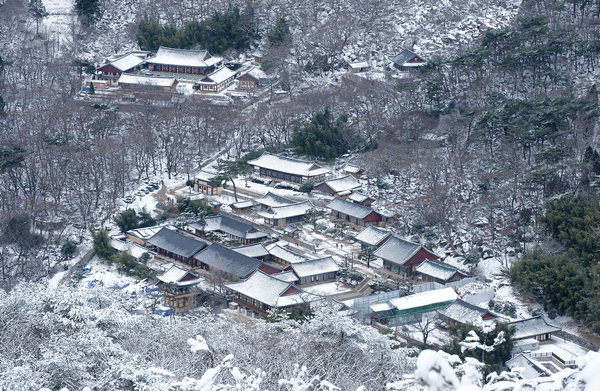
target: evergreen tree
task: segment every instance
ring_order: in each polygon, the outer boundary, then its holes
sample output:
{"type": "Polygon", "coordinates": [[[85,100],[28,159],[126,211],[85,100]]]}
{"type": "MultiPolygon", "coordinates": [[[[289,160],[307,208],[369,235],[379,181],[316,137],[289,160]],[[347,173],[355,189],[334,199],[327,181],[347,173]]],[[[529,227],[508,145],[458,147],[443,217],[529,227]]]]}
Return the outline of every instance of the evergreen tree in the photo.
{"type": "Polygon", "coordinates": [[[101,18],[100,0],[75,0],[74,7],[77,14],[79,16],[83,19],[84,23],[85,24],[89,25],[93,24],[101,18]]]}
{"type": "Polygon", "coordinates": [[[93,249],[96,254],[101,257],[106,259],[110,259],[114,253],[114,250],[110,243],[110,239],[108,234],[105,229],[101,229],[96,232],[91,232],[93,241],[93,249]]]}
{"type": "Polygon", "coordinates": [[[249,172],[251,168],[244,159],[239,159],[241,160],[231,161],[219,160],[216,168],[217,170],[217,175],[211,179],[222,183],[228,180],[233,184],[234,196],[237,203],[238,201],[237,192],[237,188],[234,179],[240,175],[249,172]]]}
{"type": "Polygon", "coordinates": [[[40,19],[47,18],[48,14],[42,0],[30,0],[28,6],[29,11],[31,12],[36,21],[36,35],[39,35],[39,23],[40,19]]]}
{"type": "Polygon", "coordinates": [[[274,27],[267,33],[267,39],[270,46],[273,47],[281,46],[290,42],[291,40],[291,35],[288,23],[285,17],[280,17],[274,27]]]}
{"type": "Polygon", "coordinates": [[[358,258],[363,261],[367,263],[367,267],[370,267],[370,263],[376,260],[377,257],[376,257],[374,253],[374,249],[371,247],[367,247],[359,253],[358,258]]]}
{"type": "Polygon", "coordinates": [[[118,214],[115,218],[115,222],[122,232],[126,232],[132,229],[139,228],[139,218],[135,210],[129,208],[122,212],[118,214]]]}
{"type": "Polygon", "coordinates": [[[302,154],[328,159],[332,159],[347,152],[348,148],[347,144],[340,131],[347,122],[347,115],[341,115],[335,121],[328,107],[324,111],[315,113],[309,122],[295,129],[292,135],[292,143],[298,152],[302,154]]]}

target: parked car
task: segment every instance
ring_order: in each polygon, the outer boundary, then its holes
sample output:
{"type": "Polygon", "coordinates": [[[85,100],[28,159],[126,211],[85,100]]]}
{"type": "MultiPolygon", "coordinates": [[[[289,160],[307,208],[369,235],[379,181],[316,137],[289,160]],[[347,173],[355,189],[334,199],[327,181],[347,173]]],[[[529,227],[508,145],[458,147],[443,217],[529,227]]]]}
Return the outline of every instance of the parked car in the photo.
{"type": "Polygon", "coordinates": [[[124,198],[124,202],[130,204],[131,202],[132,204],[135,199],[133,196],[129,195],[124,198]]]}

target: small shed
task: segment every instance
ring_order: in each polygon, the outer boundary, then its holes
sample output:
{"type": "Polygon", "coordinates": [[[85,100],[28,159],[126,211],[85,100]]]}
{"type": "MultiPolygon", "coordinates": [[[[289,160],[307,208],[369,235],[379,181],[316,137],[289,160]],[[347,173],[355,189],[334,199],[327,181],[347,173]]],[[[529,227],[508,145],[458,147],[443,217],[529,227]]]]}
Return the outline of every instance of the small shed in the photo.
{"type": "Polygon", "coordinates": [[[351,73],[358,73],[365,72],[369,70],[369,66],[368,62],[364,61],[360,62],[352,62],[348,64],[347,72],[351,73]]]}

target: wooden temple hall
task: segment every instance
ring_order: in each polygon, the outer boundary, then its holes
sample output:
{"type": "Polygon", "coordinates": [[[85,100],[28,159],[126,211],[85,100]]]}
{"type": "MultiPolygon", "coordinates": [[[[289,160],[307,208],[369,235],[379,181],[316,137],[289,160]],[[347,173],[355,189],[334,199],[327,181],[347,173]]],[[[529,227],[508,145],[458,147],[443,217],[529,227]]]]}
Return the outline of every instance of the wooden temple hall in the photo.
{"type": "Polygon", "coordinates": [[[206,50],[192,50],[161,47],[157,51],[156,55],[145,60],[148,69],[151,71],[179,73],[205,75],[213,72],[222,64],[223,60],[221,57],[214,57],[206,50]]]}

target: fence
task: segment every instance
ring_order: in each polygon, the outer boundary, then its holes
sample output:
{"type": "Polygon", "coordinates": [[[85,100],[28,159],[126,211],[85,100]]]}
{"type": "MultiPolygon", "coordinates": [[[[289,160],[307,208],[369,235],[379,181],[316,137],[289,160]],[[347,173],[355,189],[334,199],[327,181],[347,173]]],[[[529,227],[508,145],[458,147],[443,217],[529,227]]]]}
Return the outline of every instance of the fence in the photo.
{"type": "MultiPolygon", "coordinates": [[[[401,297],[406,294],[406,290],[401,289],[387,292],[360,298],[354,299],[353,307],[356,312],[355,315],[360,322],[369,323],[371,311],[370,306],[377,303],[382,303],[394,298],[401,297]]],[[[436,282],[427,282],[416,284],[411,287],[412,294],[452,287],[461,287],[470,283],[479,281],[478,277],[472,277],[449,283],[444,285],[436,282]]]]}

